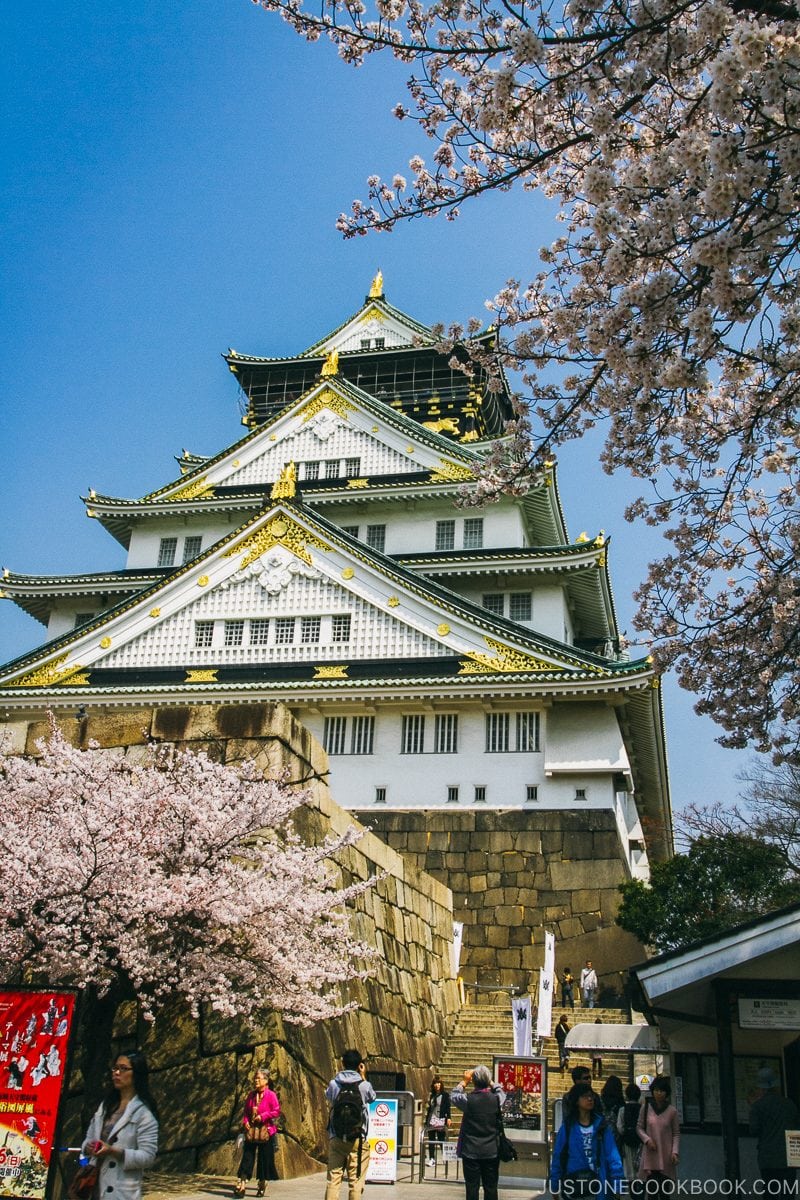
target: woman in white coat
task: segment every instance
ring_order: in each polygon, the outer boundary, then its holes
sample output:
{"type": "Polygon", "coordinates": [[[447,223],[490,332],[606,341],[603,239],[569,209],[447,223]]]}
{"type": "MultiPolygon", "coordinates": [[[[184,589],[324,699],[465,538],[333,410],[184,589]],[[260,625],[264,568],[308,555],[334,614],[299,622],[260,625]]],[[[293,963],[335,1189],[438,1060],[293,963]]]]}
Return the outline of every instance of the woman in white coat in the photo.
{"type": "Polygon", "coordinates": [[[119,1053],[112,1068],[112,1086],[91,1121],[82,1149],[95,1160],[99,1168],[99,1185],[94,1193],[104,1200],[141,1200],[143,1171],[155,1161],[158,1145],[158,1125],[156,1109],[149,1091],[147,1062],[143,1054],[135,1051],[128,1054],[119,1053]]]}

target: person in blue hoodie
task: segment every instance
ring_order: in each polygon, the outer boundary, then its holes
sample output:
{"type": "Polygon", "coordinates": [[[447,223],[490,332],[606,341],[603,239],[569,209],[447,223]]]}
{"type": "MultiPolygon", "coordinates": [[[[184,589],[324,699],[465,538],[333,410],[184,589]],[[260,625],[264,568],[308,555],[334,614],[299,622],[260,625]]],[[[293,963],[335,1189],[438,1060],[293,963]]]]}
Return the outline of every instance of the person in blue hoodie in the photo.
{"type": "Polygon", "coordinates": [[[619,1192],[624,1173],[613,1131],[602,1115],[598,1098],[589,1083],[578,1083],[568,1092],[564,1102],[564,1120],[557,1134],[551,1159],[550,1182],[551,1191],[567,1200],[605,1196],[608,1192],[619,1192]]]}

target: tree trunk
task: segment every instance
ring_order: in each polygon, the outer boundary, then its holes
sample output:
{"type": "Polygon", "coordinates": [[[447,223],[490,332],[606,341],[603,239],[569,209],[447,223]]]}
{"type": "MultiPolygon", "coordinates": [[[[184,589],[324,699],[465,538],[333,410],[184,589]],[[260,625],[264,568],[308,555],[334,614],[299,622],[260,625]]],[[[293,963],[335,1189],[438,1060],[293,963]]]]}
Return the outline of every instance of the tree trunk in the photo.
{"type": "Polygon", "coordinates": [[[81,995],[78,1053],[84,1084],[84,1090],[81,1114],[84,1131],[110,1084],[109,1067],[112,1060],[112,1040],[116,1013],[123,996],[123,990],[116,984],[101,997],[96,987],[89,985],[81,995]]]}

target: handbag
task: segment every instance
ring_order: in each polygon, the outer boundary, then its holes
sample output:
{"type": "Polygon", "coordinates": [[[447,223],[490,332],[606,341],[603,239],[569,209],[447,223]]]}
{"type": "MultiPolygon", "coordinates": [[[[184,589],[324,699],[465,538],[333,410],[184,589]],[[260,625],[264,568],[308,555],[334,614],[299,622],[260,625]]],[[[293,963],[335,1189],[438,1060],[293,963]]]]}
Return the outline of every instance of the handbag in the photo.
{"type": "Polygon", "coordinates": [[[67,1193],[70,1200],[90,1200],[94,1193],[98,1180],[98,1164],[91,1163],[79,1167],[72,1179],[67,1193]]]}
{"type": "Polygon", "coordinates": [[[512,1162],[518,1160],[518,1153],[513,1145],[506,1135],[503,1123],[502,1112],[498,1100],[497,1126],[498,1146],[498,1156],[501,1162],[512,1162]]]}
{"type": "Polygon", "coordinates": [[[269,1132],[266,1124],[255,1126],[251,1124],[247,1128],[245,1134],[247,1141],[259,1143],[269,1141],[271,1136],[269,1132]]]}
{"type": "Polygon", "coordinates": [[[429,1119],[428,1123],[430,1128],[444,1128],[446,1124],[445,1118],[437,1115],[432,1115],[429,1119]]]}

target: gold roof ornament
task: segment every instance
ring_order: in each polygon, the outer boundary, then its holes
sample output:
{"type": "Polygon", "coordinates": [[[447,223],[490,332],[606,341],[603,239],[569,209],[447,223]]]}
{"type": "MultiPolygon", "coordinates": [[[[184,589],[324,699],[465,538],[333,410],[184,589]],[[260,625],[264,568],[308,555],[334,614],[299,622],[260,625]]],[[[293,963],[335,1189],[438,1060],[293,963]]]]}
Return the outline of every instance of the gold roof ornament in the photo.
{"type": "Polygon", "coordinates": [[[338,361],[339,357],[338,349],[334,348],[329,354],[321,370],[321,377],[329,377],[338,375],[339,371],[338,361]]]}
{"type": "Polygon", "coordinates": [[[274,483],[270,493],[271,499],[289,499],[294,497],[296,493],[296,485],[297,473],[295,463],[292,461],[285,466],[280,475],[278,480],[274,483]]]}
{"type": "Polygon", "coordinates": [[[383,298],[384,292],[384,283],[382,271],[379,269],[372,281],[369,292],[369,299],[379,299],[383,298]]]}

